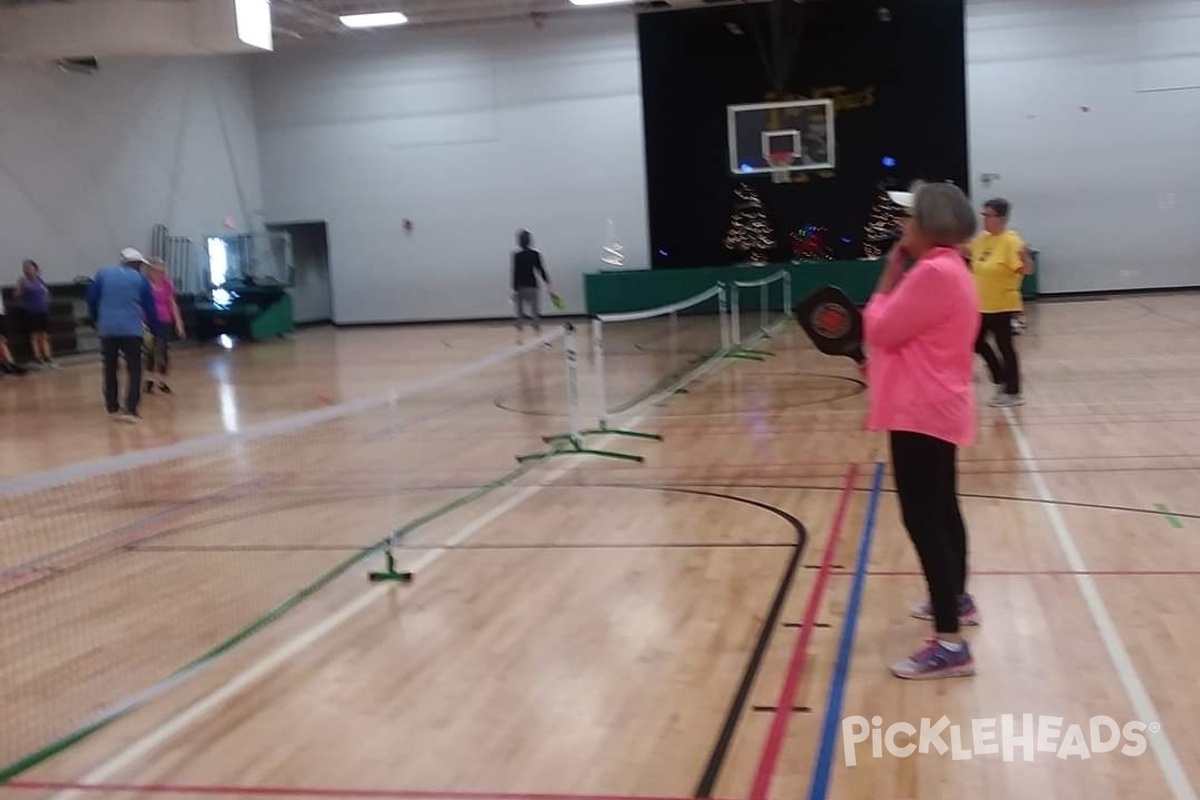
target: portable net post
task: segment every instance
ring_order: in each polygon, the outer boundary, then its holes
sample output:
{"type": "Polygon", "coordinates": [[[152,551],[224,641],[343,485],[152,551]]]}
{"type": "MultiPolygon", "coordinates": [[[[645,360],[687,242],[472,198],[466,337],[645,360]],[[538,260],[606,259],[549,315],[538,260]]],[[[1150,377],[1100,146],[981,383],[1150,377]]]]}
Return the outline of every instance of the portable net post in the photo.
{"type": "MultiPolygon", "coordinates": [[[[564,327],[564,344],[566,372],[568,416],[569,429],[567,433],[543,437],[545,443],[553,445],[551,450],[517,456],[518,462],[522,463],[544,459],[560,455],[591,455],[641,463],[645,458],[633,454],[584,447],[580,421],[580,404],[578,386],[578,361],[577,342],[574,325],[568,322],[564,327]]],[[[629,435],[650,436],[634,432],[629,435]]]]}
{"type": "Polygon", "coordinates": [[[742,304],[740,300],[740,294],[743,289],[759,288],[759,323],[751,339],[759,340],[771,338],[772,332],[782,320],[788,317],[791,275],[784,269],[758,280],[733,282],[732,323],[733,328],[738,334],[729,353],[729,357],[749,360],[761,360],[772,354],[766,351],[749,348],[743,342],[741,334],[742,326],[741,322],[742,304]],[[776,322],[772,321],[771,288],[777,285],[783,294],[780,304],[781,318],[776,322]]]}
{"type": "Polygon", "coordinates": [[[397,535],[394,533],[389,536],[383,549],[385,561],[385,568],[381,571],[373,571],[368,574],[369,581],[374,583],[383,582],[410,582],[413,576],[412,572],[397,570],[394,554],[394,548],[397,543],[397,535]]]}
{"type": "Polygon", "coordinates": [[[593,362],[596,378],[596,389],[598,422],[596,428],[582,431],[582,435],[616,435],[634,438],[661,441],[661,435],[625,429],[609,427],[610,416],[608,408],[608,394],[604,338],[604,316],[598,315],[592,319],[592,340],[593,362]]]}
{"type": "Polygon", "coordinates": [[[661,441],[661,436],[614,426],[613,421],[655,404],[674,394],[683,393],[684,387],[702,369],[720,359],[732,347],[728,307],[728,288],[723,284],[715,284],[707,290],[669,305],[629,312],[596,315],[592,321],[592,344],[596,383],[595,390],[598,423],[594,429],[583,431],[584,435],[614,434],[661,441]]]}

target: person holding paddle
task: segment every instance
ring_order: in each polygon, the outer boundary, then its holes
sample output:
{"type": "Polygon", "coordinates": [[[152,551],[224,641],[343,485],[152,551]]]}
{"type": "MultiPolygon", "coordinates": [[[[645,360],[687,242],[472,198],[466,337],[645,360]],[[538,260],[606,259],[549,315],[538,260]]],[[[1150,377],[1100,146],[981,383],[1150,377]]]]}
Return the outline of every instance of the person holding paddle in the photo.
{"type": "Polygon", "coordinates": [[[870,397],[868,428],[889,434],[893,473],[903,520],[917,552],[926,581],[928,600],[912,610],[913,616],[934,622],[934,636],[907,657],[890,665],[894,675],[907,679],[928,679],[975,674],[973,657],[961,634],[961,625],[977,623],[975,603],[966,591],[967,541],[957,490],[957,448],[973,442],[976,435],[976,400],[973,382],[975,344],[980,326],[980,299],[974,279],[956,248],[971,239],[976,229],[975,214],[967,197],[951,183],[922,184],[914,193],[892,193],[892,200],[907,211],[902,239],[892,248],[876,289],[863,313],[864,340],[870,355],[866,368],[870,397]]]}
{"type": "Polygon", "coordinates": [[[552,284],[545,270],[541,254],[532,247],[532,234],[527,230],[521,230],[517,237],[519,248],[512,256],[512,278],[511,285],[519,344],[522,340],[525,318],[530,319],[536,337],[541,335],[539,275],[554,299],[552,284]]]}

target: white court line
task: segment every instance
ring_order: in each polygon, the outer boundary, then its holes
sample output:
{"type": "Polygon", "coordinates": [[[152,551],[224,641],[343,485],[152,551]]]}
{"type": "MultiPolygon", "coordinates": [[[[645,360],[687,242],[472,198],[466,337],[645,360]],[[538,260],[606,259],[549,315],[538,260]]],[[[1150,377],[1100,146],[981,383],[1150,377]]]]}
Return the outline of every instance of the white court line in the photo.
{"type": "MultiPolygon", "coordinates": [[[[287,663],[356,616],[390,591],[392,587],[381,585],[372,588],[313,627],[289,641],[262,660],[248,668],[92,770],[79,780],[80,785],[102,784],[155,750],[270,673],[287,663]]],[[[442,549],[430,550],[405,570],[415,573],[428,568],[452,548],[465,542],[489,524],[543,490],[582,464],[584,460],[576,460],[550,474],[544,483],[529,487],[470,523],[448,540],[442,549]]],[[[650,406],[672,396],[677,389],[730,362],[716,358],[661,392],[646,399],[642,406],[650,406]]],[[[55,793],[49,800],[81,800],[85,793],[75,788],[55,793]]],[[[652,413],[648,411],[623,424],[632,430],[652,413]]],[[[610,434],[600,439],[601,443],[619,438],[610,434]]]]}
{"type": "MultiPolygon", "coordinates": [[[[1148,725],[1162,722],[1162,718],[1146,690],[1096,587],[1088,568],[1079,551],[1069,527],[1063,518],[1053,496],[1040,472],[1032,451],[1011,410],[1006,408],[1003,412],[1008,426],[1023,460],[1030,471],[1030,476],[1069,566],[1073,571],[1082,596],[1138,719],[1148,725]]],[[[1149,734],[1146,738],[1175,800],[1197,800],[1197,795],[1163,725],[1159,732],[1149,734]]]]}
{"type": "MultiPolygon", "coordinates": [[[[90,772],[78,782],[84,784],[103,783],[146,756],[189,727],[275,670],[286,664],[389,593],[393,587],[384,584],[374,587],[313,627],[292,639],[262,660],[251,666],[90,772]]],[[[415,574],[428,568],[452,548],[466,541],[490,524],[563,476],[582,462],[576,461],[548,476],[546,483],[532,486],[480,516],[457,532],[442,548],[427,552],[406,570],[415,574]]],[[[72,789],[54,794],[51,800],[70,800],[84,796],[83,792],[72,789]]]]}

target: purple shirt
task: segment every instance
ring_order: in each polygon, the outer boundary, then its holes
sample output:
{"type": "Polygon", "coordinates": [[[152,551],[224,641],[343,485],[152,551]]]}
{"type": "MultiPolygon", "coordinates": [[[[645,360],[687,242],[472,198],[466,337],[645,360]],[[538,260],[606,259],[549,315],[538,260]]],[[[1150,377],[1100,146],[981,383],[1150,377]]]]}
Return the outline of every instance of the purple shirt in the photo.
{"type": "Polygon", "coordinates": [[[28,311],[41,314],[49,312],[49,294],[47,284],[40,278],[31,279],[22,277],[19,282],[22,292],[22,297],[28,311]]]}

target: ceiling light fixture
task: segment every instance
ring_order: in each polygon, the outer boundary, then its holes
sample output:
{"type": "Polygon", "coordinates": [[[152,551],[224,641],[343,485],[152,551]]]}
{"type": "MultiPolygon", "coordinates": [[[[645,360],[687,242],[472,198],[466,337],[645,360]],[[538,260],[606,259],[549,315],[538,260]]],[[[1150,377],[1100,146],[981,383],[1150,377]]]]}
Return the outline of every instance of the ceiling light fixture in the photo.
{"type": "Polygon", "coordinates": [[[339,17],[340,22],[345,26],[351,28],[369,28],[393,26],[405,24],[409,21],[406,16],[399,12],[378,12],[360,14],[344,15],[339,17]]]}
{"type": "Polygon", "coordinates": [[[571,4],[578,6],[588,6],[613,5],[623,3],[629,4],[633,0],[570,0],[571,4]]]}

